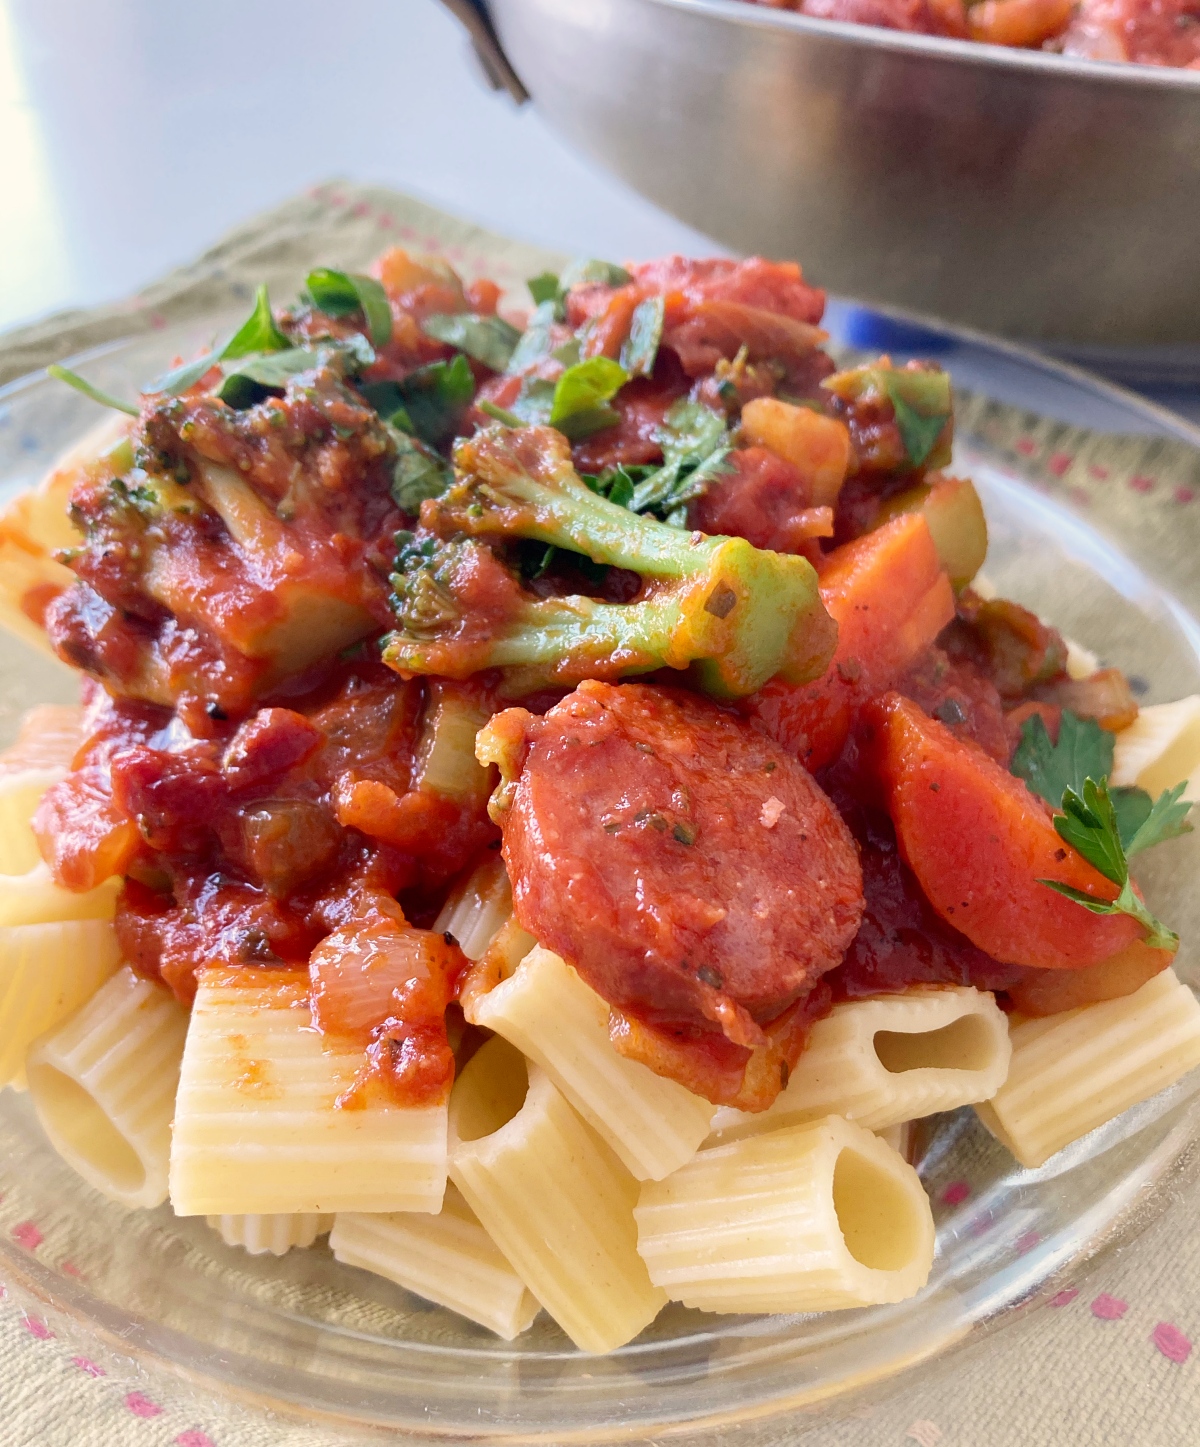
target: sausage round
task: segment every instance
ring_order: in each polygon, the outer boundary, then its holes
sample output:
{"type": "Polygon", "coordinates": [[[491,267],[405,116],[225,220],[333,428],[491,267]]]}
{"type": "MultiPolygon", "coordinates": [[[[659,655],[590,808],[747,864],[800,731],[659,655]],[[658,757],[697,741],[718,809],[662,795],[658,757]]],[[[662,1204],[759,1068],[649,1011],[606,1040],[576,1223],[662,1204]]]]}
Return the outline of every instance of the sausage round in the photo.
{"type": "Polygon", "coordinates": [[[523,757],[502,827],[517,919],[545,945],[565,957],[608,1003],[650,1019],[709,1021],[740,1045],[761,1044],[760,1024],[774,1018],[840,961],[858,927],[863,909],[862,877],[855,845],[838,812],[804,768],[754,726],[694,695],[665,687],[588,681],[540,718],[524,715],[523,757]]]}

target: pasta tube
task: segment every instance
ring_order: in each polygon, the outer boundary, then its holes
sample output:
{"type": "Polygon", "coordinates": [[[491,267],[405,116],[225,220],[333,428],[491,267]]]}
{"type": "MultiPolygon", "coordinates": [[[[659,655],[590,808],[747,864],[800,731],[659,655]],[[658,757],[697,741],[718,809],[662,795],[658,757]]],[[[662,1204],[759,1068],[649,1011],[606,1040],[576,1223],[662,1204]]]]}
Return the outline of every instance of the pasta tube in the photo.
{"type": "Polygon", "coordinates": [[[1180,1079],[1200,1062],[1200,1004],[1170,968],[1158,974],[1131,995],[1040,1018],[1025,1019],[1011,1026],[1012,1062],[1009,1077],[991,1101],[974,1107],[984,1125],[1027,1167],[1038,1167],[1063,1147],[1180,1079]]]}
{"type": "Polygon", "coordinates": [[[0,776],[0,875],[24,875],[43,862],[31,824],[32,817],[45,791],[65,776],[65,770],[60,768],[33,768],[0,776]]]}
{"type": "Polygon", "coordinates": [[[766,1112],[751,1114],[724,1108],[713,1119],[713,1136],[725,1140],[833,1114],[841,1115],[873,1130],[986,1099],[994,1094],[1006,1078],[1011,1050],[1006,1021],[992,994],[967,987],[924,987],[840,1004],[815,1025],[787,1085],[766,1112]]]}
{"type": "Polygon", "coordinates": [[[96,920],[111,921],[115,915],[116,901],[121,881],[115,877],[89,891],[80,893],[62,888],[53,879],[47,866],[41,863],[24,875],[0,875],[0,928],[69,921],[96,920]]]}
{"type": "Polygon", "coordinates": [[[467,1018],[503,1036],[542,1068],[582,1118],[605,1140],[636,1179],[661,1179],[691,1159],[708,1133],[715,1107],[678,1083],[656,1075],[643,1064],[620,1056],[608,1038],[608,1005],[557,955],[538,945],[519,964],[514,974],[474,1001],[467,1018]]]}
{"type": "Polygon", "coordinates": [[[527,1063],[516,1049],[498,1036],[473,1055],[452,1092],[450,1116],[450,1175],[486,1231],[536,1298],[581,1350],[606,1353],[633,1338],[653,1319],[667,1298],[651,1283],[637,1251],[633,1213],[638,1185],[607,1145],[577,1116],[546,1074],[527,1063]]]}
{"type": "Polygon", "coordinates": [[[451,893],[433,925],[435,931],[451,933],[467,958],[474,961],[482,956],[500,930],[508,921],[512,912],[511,886],[502,858],[496,854],[473,872],[462,886],[451,893]]]}
{"type": "Polygon", "coordinates": [[[437,1216],[414,1213],[376,1214],[338,1214],[329,1242],[336,1259],[384,1277],[426,1299],[447,1307],[509,1340],[526,1330],[541,1308],[483,1228],[456,1186],[448,1184],[441,1212],[437,1216]]]}
{"type": "Polygon", "coordinates": [[[832,1116],[821,1121],[760,1134],[707,1150],[665,1181],[643,1183],[637,1208],[638,1248],[653,1281],[671,1297],[695,1308],[721,1312],[779,1312],[820,1311],[896,1302],[915,1294],[926,1283],[933,1259],[935,1232],[931,1208],[916,1171],[880,1139],[857,1124],[832,1116]]]}
{"type": "Polygon", "coordinates": [[[446,1105],[407,1108],[375,1094],[355,1109],[336,1106],[364,1064],[363,1047],[323,1037],[311,1025],[308,972],[212,967],[201,974],[184,1053],[171,1155],[170,1194],[179,1215],[330,1213],[341,1211],[439,1210],[446,1178],[446,1105]]]}
{"type": "Polygon", "coordinates": [[[1155,797],[1185,779],[1190,782],[1182,797],[1193,803],[1200,799],[1200,695],[1193,695],[1175,702],[1142,707],[1136,720],[1116,736],[1111,781],[1113,785],[1137,785],[1155,797]]]}
{"type": "Polygon", "coordinates": [[[0,1084],[25,1089],[25,1056],[35,1039],[62,1022],[91,997],[117,969],[121,958],[112,925],[103,921],[68,921],[0,928],[0,1084]]]}
{"type": "Polygon", "coordinates": [[[118,1203],[132,1207],[155,1207],[166,1199],[171,1126],[187,1021],[186,1013],[165,987],[140,977],[125,965],[82,1008],[35,1044],[26,1060],[29,1090],[42,1126],[58,1152],[89,1184],[118,1203]]]}
{"type": "Polygon", "coordinates": [[[208,1225],[219,1234],[226,1245],[242,1247],[250,1255],[269,1254],[280,1257],[294,1247],[307,1248],[321,1235],[330,1232],[335,1218],[331,1215],[311,1213],[260,1215],[211,1215],[206,1218],[208,1225]]]}

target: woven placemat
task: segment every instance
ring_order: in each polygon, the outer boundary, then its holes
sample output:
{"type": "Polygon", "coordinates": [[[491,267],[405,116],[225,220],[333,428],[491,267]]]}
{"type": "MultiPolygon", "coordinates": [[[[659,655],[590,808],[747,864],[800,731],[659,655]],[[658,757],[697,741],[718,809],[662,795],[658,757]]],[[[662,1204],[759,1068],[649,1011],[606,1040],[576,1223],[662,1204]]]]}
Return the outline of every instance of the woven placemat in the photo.
{"type": "MultiPolygon", "coordinates": [[[[1200,1437],[1200,1310],[1200,1187],[1192,1187],[1131,1244],[1111,1252],[1051,1298],[1030,1303],[1020,1320],[915,1375],[889,1384],[865,1405],[709,1434],[707,1447],[782,1447],[793,1444],[868,1447],[915,1442],[921,1447],[1180,1447],[1200,1437]]],[[[490,274],[523,305],[523,279],[562,262],[554,253],[502,238],[390,191],[330,182],[241,227],[195,263],[176,271],[126,303],[61,314],[0,337],[0,383],[102,343],[226,309],[264,279],[278,298],[290,296],[311,264],[362,266],[388,243],[444,253],[466,277],[490,274]]],[[[237,1402],[96,1342],[85,1326],[37,1301],[12,1280],[0,1287],[0,1445],[11,1447],[328,1447],[365,1439],[329,1425],[306,1424],[237,1402]]],[[[1139,530],[1172,551],[1188,545],[1179,514],[1200,502],[1200,452],[1168,439],[1101,435],[969,395],[960,402],[959,434],[1119,529],[1136,509],[1139,530]]],[[[53,1223],[25,1218],[18,1188],[0,1199],[0,1229],[20,1250],[69,1272],[53,1223]]]]}

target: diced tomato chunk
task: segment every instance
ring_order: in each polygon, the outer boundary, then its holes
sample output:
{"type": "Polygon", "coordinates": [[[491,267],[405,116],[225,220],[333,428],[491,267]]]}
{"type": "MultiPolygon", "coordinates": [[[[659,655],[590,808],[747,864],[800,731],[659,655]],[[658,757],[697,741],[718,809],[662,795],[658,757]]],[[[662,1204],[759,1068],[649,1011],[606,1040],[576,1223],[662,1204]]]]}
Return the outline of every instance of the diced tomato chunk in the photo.
{"type": "Polygon", "coordinates": [[[954,615],[954,598],[925,520],[919,513],[899,517],[874,532],[832,551],[827,558],[820,577],[820,596],[839,629],[837,648],[827,673],[814,683],[795,686],[774,679],[747,702],[747,709],[761,720],[770,734],[811,770],[825,766],[838,755],[849,733],[856,710],[895,681],[932,642],[954,615]]]}
{"type": "Polygon", "coordinates": [[[981,949],[998,961],[1048,969],[1077,969],[1109,958],[1141,937],[1140,925],[1126,915],[1098,916],[1040,883],[1046,879],[1058,880],[1099,900],[1113,900],[1118,889],[1060,840],[1046,806],[1017,779],[975,746],[954,737],[950,730],[899,694],[890,694],[864,711],[865,726],[872,732],[875,763],[903,857],[937,912],[981,949]]]}

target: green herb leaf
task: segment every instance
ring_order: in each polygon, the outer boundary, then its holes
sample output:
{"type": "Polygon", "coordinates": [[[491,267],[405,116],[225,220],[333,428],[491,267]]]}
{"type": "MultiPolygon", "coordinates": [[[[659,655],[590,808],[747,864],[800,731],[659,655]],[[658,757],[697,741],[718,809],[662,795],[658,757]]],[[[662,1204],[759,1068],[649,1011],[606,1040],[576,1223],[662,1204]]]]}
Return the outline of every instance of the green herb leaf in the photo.
{"type": "Polygon", "coordinates": [[[77,373],[58,364],[52,364],[46,367],[47,375],[66,384],[90,399],[102,405],[135,417],[139,415],[139,409],[134,405],[116,398],[96,387],[77,373]]]}
{"type": "Polygon", "coordinates": [[[630,507],[637,512],[655,511],[663,515],[675,511],[703,493],[712,480],[726,470],[731,447],[724,416],[705,406],[685,398],[675,402],[665,415],[659,434],[665,464],[635,485],[630,507]]]}
{"type": "Polygon", "coordinates": [[[226,376],[216,395],[236,410],[245,410],[272,395],[282,395],[290,378],[320,366],[323,359],[320,354],[308,348],[290,348],[282,351],[240,358],[236,365],[226,368],[226,376]]]}
{"type": "Polygon", "coordinates": [[[471,313],[447,313],[430,315],[420,324],[426,335],[456,348],[496,372],[504,372],[521,337],[520,332],[501,317],[471,313]]]}
{"type": "Polygon", "coordinates": [[[1121,885],[1128,876],[1128,867],[1121,841],[1115,812],[1105,783],[1089,778],[1084,781],[1081,794],[1069,787],[1064,792],[1062,800],[1063,813],[1055,817],[1054,826],[1060,837],[1112,882],[1121,885]]]}
{"type": "Polygon", "coordinates": [[[1035,714],[1025,721],[1020,740],[1010,766],[1011,772],[1024,780],[1031,791],[1039,795],[1055,809],[1060,809],[1067,789],[1082,795],[1085,779],[1107,780],[1113,767],[1114,735],[1101,727],[1094,719],[1084,719],[1067,710],[1062,711],[1058,744],[1052,742],[1041,716],[1035,714]]]}
{"type": "Polygon", "coordinates": [[[149,393],[161,393],[172,396],[180,395],[194,385],[209,371],[220,362],[219,352],[210,352],[201,357],[172,369],[159,377],[145,389],[149,393]]]}
{"type": "Polygon", "coordinates": [[[410,515],[417,515],[424,500],[441,496],[453,482],[454,474],[449,464],[435,452],[416,439],[398,430],[393,430],[392,437],[396,453],[390,490],[393,499],[401,510],[410,515]]]}
{"type": "Polygon", "coordinates": [[[1126,914],[1136,919],[1146,932],[1146,943],[1151,947],[1175,951],[1179,937],[1157,920],[1135,893],[1128,872],[1128,854],[1191,830],[1184,820],[1188,807],[1179,802],[1185,784],[1164,793],[1145,817],[1130,841],[1128,853],[1122,841],[1117,811],[1104,781],[1086,778],[1080,793],[1068,787],[1062,798],[1063,813],[1055,817],[1054,826],[1060,837],[1105,877],[1120,887],[1118,897],[1110,902],[1099,900],[1062,882],[1043,879],[1041,883],[1099,915],[1126,914]]]}
{"type": "Polygon", "coordinates": [[[531,316],[527,325],[510,357],[505,370],[510,375],[520,374],[550,355],[554,324],[557,318],[555,304],[552,300],[540,303],[531,316]]]}
{"type": "Polygon", "coordinates": [[[653,371],[662,335],[665,318],[665,301],[662,296],[645,299],[635,308],[631,321],[629,334],[622,348],[620,361],[631,376],[649,377],[653,371]]]}
{"type": "Polygon", "coordinates": [[[1109,789],[1117,821],[1120,838],[1128,856],[1130,843],[1152,811],[1153,803],[1150,795],[1143,789],[1128,786],[1109,789]]]}
{"type": "Polygon", "coordinates": [[[439,446],[455,434],[463,414],[469,406],[475,394],[475,379],[467,359],[459,353],[449,362],[438,361],[418,369],[404,379],[400,386],[404,406],[416,435],[433,446],[439,446]]]}
{"type": "Polygon", "coordinates": [[[628,380],[628,373],[619,363],[602,356],[588,359],[566,369],[555,384],[549,422],[574,441],[615,424],[620,421],[620,415],[607,404],[628,380]]]}
{"type": "Polygon", "coordinates": [[[1144,941],[1148,947],[1175,952],[1178,948],[1180,938],[1157,919],[1137,896],[1127,879],[1116,899],[1110,903],[1098,900],[1072,887],[1056,881],[1042,879],[1040,883],[1098,915],[1126,914],[1137,920],[1145,931],[1144,941]]]}
{"type": "Polygon", "coordinates": [[[612,263],[596,259],[577,259],[568,264],[560,275],[558,283],[558,299],[562,300],[573,287],[588,284],[601,284],[616,287],[628,284],[633,278],[625,269],[612,263]]]}
{"type": "Polygon", "coordinates": [[[292,349],[293,344],[280,330],[275,322],[269,299],[267,288],[265,284],[257,289],[254,309],[249,317],[219,353],[222,359],[235,359],[259,353],[273,353],[292,349]]]}
{"type": "Polygon", "coordinates": [[[560,283],[558,276],[549,272],[545,272],[527,280],[527,287],[536,305],[540,307],[546,303],[556,303],[558,299],[560,283]]]}
{"type": "Polygon", "coordinates": [[[307,275],[306,290],[315,307],[329,315],[338,317],[361,312],[367,324],[372,343],[378,347],[386,345],[392,338],[393,321],[390,304],[385,290],[379,281],[363,274],[338,271],[327,268],[318,268],[307,275]]]}
{"type": "Polygon", "coordinates": [[[1192,826],[1186,821],[1191,809],[1191,804],[1182,798],[1188,782],[1183,780],[1171,789],[1164,792],[1155,802],[1125,847],[1126,856],[1131,856],[1164,841],[1192,832],[1192,826]]]}
{"type": "Polygon", "coordinates": [[[952,399],[949,376],[943,372],[923,372],[890,368],[881,370],[884,386],[892,403],[896,422],[910,462],[914,468],[923,465],[933,452],[936,443],[952,413],[952,399]]]}
{"type": "Polygon", "coordinates": [[[518,425],[548,425],[554,401],[556,383],[538,377],[528,377],[523,382],[517,398],[511,405],[510,414],[516,417],[518,425]]]}

